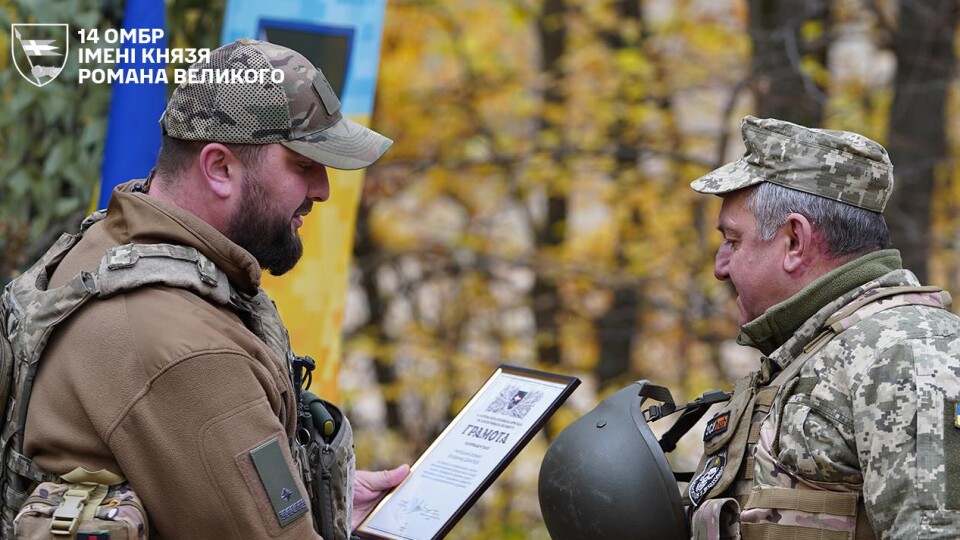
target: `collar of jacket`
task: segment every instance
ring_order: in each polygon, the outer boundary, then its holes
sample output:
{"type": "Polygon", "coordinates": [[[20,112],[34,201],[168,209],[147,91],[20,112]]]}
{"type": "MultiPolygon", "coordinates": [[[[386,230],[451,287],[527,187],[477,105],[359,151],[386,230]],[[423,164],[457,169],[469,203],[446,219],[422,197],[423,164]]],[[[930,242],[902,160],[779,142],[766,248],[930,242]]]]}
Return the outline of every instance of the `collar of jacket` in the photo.
{"type": "Polygon", "coordinates": [[[121,185],[114,191],[108,204],[104,226],[107,233],[121,244],[132,243],[152,244],[166,243],[193,247],[213,261],[227,276],[234,287],[248,294],[255,294],[260,282],[261,270],[255,258],[248,252],[231,241],[212,226],[186,210],[142,193],[129,191],[138,180],[121,185]]]}
{"type": "MultiPolygon", "coordinates": [[[[892,249],[876,251],[853,260],[822,276],[788,299],[769,308],[764,314],[741,327],[737,340],[738,344],[757,348],[765,355],[769,355],[783,345],[794,336],[801,327],[826,306],[856,290],[854,297],[863,293],[858,289],[864,285],[875,281],[896,270],[902,270],[900,252],[892,249]]],[[[837,309],[833,309],[822,318],[826,320],[837,309]]],[[[850,301],[846,300],[840,307],[850,301]]]]}

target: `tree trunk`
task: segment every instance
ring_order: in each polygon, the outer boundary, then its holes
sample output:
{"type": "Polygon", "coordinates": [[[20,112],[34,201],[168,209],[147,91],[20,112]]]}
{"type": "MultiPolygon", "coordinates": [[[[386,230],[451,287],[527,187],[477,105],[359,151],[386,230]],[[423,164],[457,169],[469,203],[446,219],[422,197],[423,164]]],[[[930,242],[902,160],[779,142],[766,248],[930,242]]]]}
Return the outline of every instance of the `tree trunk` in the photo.
{"type": "Polygon", "coordinates": [[[914,271],[922,283],[927,277],[927,260],[930,244],[930,210],[935,168],[948,157],[945,123],[946,105],[950,80],[956,60],[953,45],[958,19],[958,5],[956,0],[903,0],[900,4],[899,28],[895,37],[894,48],[897,60],[897,69],[894,86],[895,94],[890,114],[888,138],[888,148],[895,172],[895,190],[885,212],[890,226],[893,245],[901,251],[905,267],[914,271]]]}
{"type": "MultiPolygon", "coordinates": [[[[630,375],[634,340],[639,322],[641,297],[638,283],[629,282],[613,286],[612,294],[613,301],[608,311],[595,321],[596,335],[599,347],[598,363],[595,370],[600,389],[630,375]]],[[[613,127],[610,139],[618,142],[625,151],[617,151],[618,163],[614,181],[623,183],[637,167],[636,153],[629,150],[640,142],[629,135],[631,131],[622,121],[613,127]]],[[[636,21],[642,29],[642,14],[639,0],[620,0],[615,6],[622,20],[636,21]]],[[[641,43],[629,43],[617,34],[606,37],[607,44],[612,50],[641,46],[644,36],[640,36],[641,43]]],[[[626,266],[627,258],[624,249],[627,243],[620,241],[617,246],[616,258],[618,266],[626,266]]],[[[639,221],[639,216],[634,213],[633,222],[639,221]]],[[[632,183],[628,182],[624,189],[630,189],[632,183]]]]}
{"type": "MultiPolygon", "coordinates": [[[[368,268],[361,268],[361,285],[367,298],[369,313],[369,319],[366,326],[377,346],[373,358],[376,376],[379,388],[390,388],[398,382],[397,374],[392,359],[384,355],[384,350],[389,350],[388,344],[393,340],[384,330],[386,326],[385,316],[387,307],[382,300],[377,281],[377,268],[372,266],[368,268]]],[[[358,211],[356,237],[354,245],[354,260],[362,265],[362,261],[375,259],[377,248],[369,228],[369,207],[361,202],[358,211]]],[[[403,429],[399,404],[393,393],[384,393],[386,416],[387,429],[403,429]]]]}
{"type": "MultiPolygon", "coordinates": [[[[536,278],[532,290],[532,303],[536,327],[538,357],[540,362],[547,365],[558,365],[561,360],[558,314],[562,307],[556,280],[549,269],[540,268],[536,273],[536,278]]],[[[548,76],[544,93],[544,106],[549,107],[562,102],[564,98],[560,87],[564,73],[560,62],[565,50],[566,33],[563,18],[566,8],[564,0],[546,0],[541,17],[538,22],[538,32],[540,37],[543,69],[548,76]]],[[[556,252],[563,243],[565,226],[568,212],[567,193],[548,185],[547,194],[547,215],[545,221],[537,230],[536,239],[538,251],[556,252]]],[[[541,121],[541,131],[561,130],[562,126],[556,126],[544,115],[541,121]]]]}
{"type": "Polygon", "coordinates": [[[801,27],[809,21],[818,20],[826,25],[829,4],[823,0],[749,0],[749,31],[753,46],[752,64],[753,88],[756,104],[756,114],[763,118],[778,118],[811,127],[819,126],[822,120],[823,108],[826,98],[821,88],[801,70],[801,58],[812,56],[823,64],[826,56],[826,44],[805,44],[801,37],[801,27]]]}

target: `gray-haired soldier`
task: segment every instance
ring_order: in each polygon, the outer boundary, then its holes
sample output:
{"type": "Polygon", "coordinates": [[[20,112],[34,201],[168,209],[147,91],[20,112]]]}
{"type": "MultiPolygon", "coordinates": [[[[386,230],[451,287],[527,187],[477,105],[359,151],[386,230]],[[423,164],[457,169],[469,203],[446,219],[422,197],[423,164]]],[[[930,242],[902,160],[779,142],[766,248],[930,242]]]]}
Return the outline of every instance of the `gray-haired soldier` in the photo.
{"type": "Polygon", "coordinates": [[[807,128],[780,120],[746,117],[741,125],[746,155],[692,182],[692,189],[724,198],[717,223],[724,240],[715,258],[715,276],[735,286],[740,316],[738,343],[759,349],[764,355],[760,371],[738,382],[731,403],[707,423],[704,458],[686,493],[693,508],[693,538],[831,538],[957,538],[960,528],[960,319],[949,311],[950,295],[934,287],[921,287],[914,275],[901,267],[899,252],[889,248],[888,230],[881,214],[893,188],[892,166],[882,145],[855,133],[807,128]]]}

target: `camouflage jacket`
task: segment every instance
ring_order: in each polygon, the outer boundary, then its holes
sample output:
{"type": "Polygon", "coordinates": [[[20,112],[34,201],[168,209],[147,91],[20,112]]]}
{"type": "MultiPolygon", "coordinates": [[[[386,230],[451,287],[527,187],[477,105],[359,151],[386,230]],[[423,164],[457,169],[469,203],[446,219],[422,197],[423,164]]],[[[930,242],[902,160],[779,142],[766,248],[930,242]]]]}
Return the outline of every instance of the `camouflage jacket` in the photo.
{"type": "MultiPolygon", "coordinates": [[[[853,322],[803,363],[798,374],[778,392],[761,424],[752,462],[752,492],[767,488],[805,489],[858,495],[860,508],[839,519],[834,511],[788,511],[745,505],[738,518],[744,524],[780,524],[831,530],[852,539],[857,514],[864,514],[879,538],[954,538],[960,530],[960,426],[960,319],[945,309],[922,305],[899,305],[853,322]]],[[[827,302],[796,329],[788,339],[764,357],[762,370],[756,376],[761,387],[794,362],[820,333],[826,321],[839,310],[879,287],[919,286],[915,275],[895,265],[887,272],[827,302]]],[[[868,259],[875,261],[894,252],[887,251],[852,262],[839,270],[849,272],[868,259]]]]}

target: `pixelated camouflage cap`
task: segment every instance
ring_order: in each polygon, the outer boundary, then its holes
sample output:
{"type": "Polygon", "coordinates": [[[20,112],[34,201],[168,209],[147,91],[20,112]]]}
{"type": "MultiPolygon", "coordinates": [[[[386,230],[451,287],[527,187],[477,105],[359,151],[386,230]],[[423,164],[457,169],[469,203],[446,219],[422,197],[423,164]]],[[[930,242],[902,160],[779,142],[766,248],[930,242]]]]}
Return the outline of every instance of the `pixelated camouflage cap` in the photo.
{"type": "Polygon", "coordinates": [[[367,167],[381,157],[393,141],[343,116],[340,110],[340,102],[323,73],[296,51],[271,43],[249,39],[240,39],[210,52],[209,61],[192,64],[191,70],[209,70],[210,78],[184,82],[174,92],[160,121],[166,135],[180,139],[241,144],[259,144],[280,143],[293,151],[332,168],[349,170],[367,167]],[[217,80],[215,75],[230,71],[268,73],[276,69],[284,75],[281,83],[274,82],[269,75],[256,82],[217,80]]]}
{"type": "Polygon", "coordinates": [[[691,183],[692,188],[700,193],[724,194],[766,181],[788,188],[835,200],[878,213],[882,212],[891,194],[894,182],[893,167],[883,146],[864,136],[851,132],[808,128],[785,121],[747,116],[742,120],[741,129],[746,151],[740,159],[717,169],[691,183]]]}

